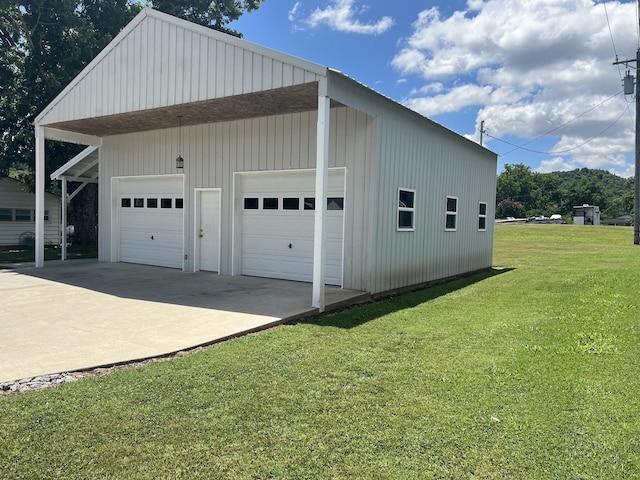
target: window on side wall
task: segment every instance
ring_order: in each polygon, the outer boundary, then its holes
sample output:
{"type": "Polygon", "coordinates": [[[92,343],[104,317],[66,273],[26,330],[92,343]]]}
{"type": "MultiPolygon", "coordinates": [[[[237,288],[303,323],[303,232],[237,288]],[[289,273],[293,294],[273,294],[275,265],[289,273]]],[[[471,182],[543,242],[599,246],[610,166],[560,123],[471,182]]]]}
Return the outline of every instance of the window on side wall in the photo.
{"type": "Polygon", "coordinates": [[[9,221],[9,222],[13,221],[13,209],[9,208],[0,208],[0,221],[9,221]]]}
{"type": "Polygon", "coordinates": [[[398,189],[397,231],[415,231],[415,190],[403,188],[398,189]]]}
{"type": "Polygon", "coordinates": [[[457,229],[458,198],[456,197],[446,196],[446,206],[445,229],[447,231],[456,231],[457,229]]]}
{"type": "Polygon", "coordinates": [[[23,221],[28,222],[32,221],[32,211],[29,209],[15,209],[15,220],[18,221],[23,221]]]}
{"type": "Polygon", "coordinates": [[[479,204],[478,215],[478,230],[481,231],[486,231],[487,221],[487,203],[485,202],[480,202],[479,204]]]}

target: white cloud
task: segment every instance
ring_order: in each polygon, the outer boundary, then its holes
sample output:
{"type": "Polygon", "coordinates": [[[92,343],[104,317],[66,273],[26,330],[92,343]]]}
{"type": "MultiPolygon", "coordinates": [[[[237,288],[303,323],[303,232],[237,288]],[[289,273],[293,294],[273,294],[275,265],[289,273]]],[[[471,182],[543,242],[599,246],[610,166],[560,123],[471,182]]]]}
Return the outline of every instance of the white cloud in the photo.
{"type": "Polygon", "coordinates": [[[288,16],[288,18],[290,22],[294,22],[297,18],[297,14],[301,6],[301,4],[299,1],[294,4],[293,8],[289,11],[288,16]]]}
{"type": "Polygon", "coordinates": [[[327,25],[332,29],[340,32],[373,35],[378,35],[383,33],[390,29],[394,23],[393,17],[387,16],[383,16],[379,20],[367,23],[362,22],[355,17],[363,13],[367,10],[367,6],[356,9],[355,0],[333,0],[329,5],[324,8],[318,8],[311,13],[304,23],[312,28],[316,28],[322,25],[327,25]]]}
{"type": "Polygon", "coordinates": [[[486,103],[489,99],[491,95],[491,87],[485,87],[474,85],[466,85],[453,88],[446,93],[433,96],[423,96],[406,99],[405,104],[410,108],[421,113],[426,116],[433,116],[438,114],[458,111],[470,105],[478,105],[486,103]]]}
{"type": "MultiPolygon", "coordinates": [[[[633,133],[628,114],[605,132],[625,110],[626,104],[620,95],[585,114],[590,109],[621,89],[619,68],[613,66],[614,54],[609,28],[602,3],[591,0],[467,0],[467,9],[444,17],[436,6],[419,13],[410,36],[401,43],[391,65],[405,78],[413,75],[423,79],[426,87],[414,89],[404,101],[408,106],[430,116],[461,111],[470,106],[478,106],[476,125],[483,119],[492,136],[533,140],[568,122],[566,126],[552,133],[557,142],[551,151],[575,150],[540,162],[540,169],[589,166],[627,172],[629,152],[633,152],[633,133]]],[[[617,53],[635,57],[637,33],[636,1],[618,0],[606,4],[617,53]]]]}
{"type": "Polygon", "coordinates": [[[536,172],[543,173],[548,173],[558,171],[569,171],[574,170],[578,167],[574,164],[566,162],[563,157],[557,157],[555,158],[541,161],[539,167],[535,169],[536,172]]]}

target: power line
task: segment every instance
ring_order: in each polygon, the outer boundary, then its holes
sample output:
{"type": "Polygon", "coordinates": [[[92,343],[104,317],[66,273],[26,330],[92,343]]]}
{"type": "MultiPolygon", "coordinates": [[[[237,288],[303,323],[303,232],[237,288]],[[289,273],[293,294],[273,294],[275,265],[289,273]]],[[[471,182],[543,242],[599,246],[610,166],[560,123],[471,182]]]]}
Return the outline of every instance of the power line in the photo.
{"type": "MultiPolygon", "coordinates": [[[[606,4],[606,0],[603,0],[602,3],[604,10],[612,45],[616,61],[618,60],[618,55],[613,35],[610,21],[606,4]]],[[[638,27],[638,45],[640,49],[640,22],[635,22],[638,27]]],[[[620,64],[617,64],[620,79],[622,80],[623,76],[620,68],[620,64]]],[[[628,109],[630,120],[634,122],[630,109],[628,109]]],[[[640,5],[639,8],[636,8],[636,16],[638,19],[640,5]]],[[[630,103],[625,96],[625,100],[629,105],[630,103]]]]}
{"type": "MultiPolygon", "coordinates": [[[[598,104],[585,111],[566,122],[550,130],[527,142],[521,145],[512,144],[501,139],[490,135],[484,129],[484,133],[491,138],[502,141],[515,147],[515,148],[500,156],[506,156],[517,150],[522,149],[536,153],[541,153],[548,154],[545,152],[538,152],[534,150],[529,150],[524,147],[566,126],[590,112],[594,110],[610,100],[618,96],[623,91],[619,91],[604,100],[598,104]]],[[[629,110],[629,105],[628,103],[625,112],[629,110]]]]}
{"type": "Polygon", "coordinates": [[[618,56],[616,49],[613,35],[606,5],[606,1],[602,2],[604,9],[606,18],[609,31],[612,44],[614,52],[617,60],[618,56]]]}
{"type": "Polygon", "coordinates": [[[636,11],[636,21],[638,40],[638,49],[640,49],[640,2],[637,6],[636,11]]]}
{"type": "Polygon", "coordinates": [[[630,107],[628,104],[627,107],[615,121],[607,127],[597,134],[580,144],[571,148],[565,150],[559,151],[548,152],[535,150],[526,148],[524,145],[520,146],[497,137],[491,135],[485,131],[485,135],[500,142],[516,147],[508,152],[499,156],[503,156],[503,157],[517,150],[524,150],[533,153],[548,155],[554,155],[567,153],[577,149],[583,146],[604,134],[610,129],[626,114],[630,107]]]}

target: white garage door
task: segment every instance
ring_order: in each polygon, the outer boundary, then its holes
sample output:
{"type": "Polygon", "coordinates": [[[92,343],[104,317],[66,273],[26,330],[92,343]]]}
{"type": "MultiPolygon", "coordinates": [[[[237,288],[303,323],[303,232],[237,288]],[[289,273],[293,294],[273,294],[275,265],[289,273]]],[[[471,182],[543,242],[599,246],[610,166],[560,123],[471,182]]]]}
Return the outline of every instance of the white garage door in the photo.
{"type": "MultiPolygon", "coordinates": [[[[242,175],[241,180],[241,252],[242,274],[254,276],[311,282],[313,277],[314,228],[315,208],[315,173],[306,171],[299,173],[242,175]]],[[[330,170],[329,178],[327,222],[327,249],[325,269],[325,282],[332,285],[342,286],[344,182],[344,170],[330,170]]]]}
{"type": "Polygon", "coordinates": [[[119,179],[119,221],[120,261],[125,262],[176,268],[182,268],[183,262],[183,181],[181,177],[143,177],[145,178],[119,179]]]}

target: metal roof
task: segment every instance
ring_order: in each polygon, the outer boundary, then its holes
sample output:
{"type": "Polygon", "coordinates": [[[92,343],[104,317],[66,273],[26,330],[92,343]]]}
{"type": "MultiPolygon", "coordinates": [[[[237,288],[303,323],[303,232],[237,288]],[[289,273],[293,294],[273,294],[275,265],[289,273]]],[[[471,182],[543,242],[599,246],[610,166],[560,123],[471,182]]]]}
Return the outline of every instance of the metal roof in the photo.
{"type": "Polygon", "coordinates": [[[98,175],[99,154],[97,146],[89,146],[76,156],[50,175],[52,180],[61,180],[74,181],[86,183],[97,183],[98,175]]]}

